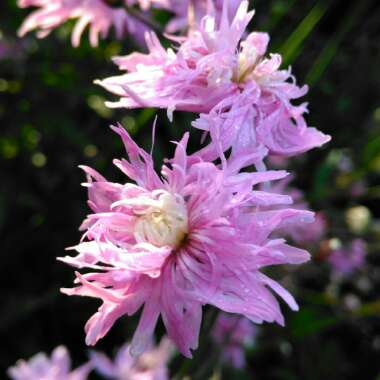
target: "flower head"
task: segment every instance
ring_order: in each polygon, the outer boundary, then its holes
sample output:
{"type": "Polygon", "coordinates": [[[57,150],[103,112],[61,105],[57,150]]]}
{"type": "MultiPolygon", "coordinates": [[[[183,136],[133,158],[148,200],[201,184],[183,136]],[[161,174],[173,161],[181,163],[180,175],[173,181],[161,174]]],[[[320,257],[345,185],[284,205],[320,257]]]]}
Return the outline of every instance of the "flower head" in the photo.
{"type": "Polygon", "coordinates": [[[206,160],[213,160],[232,147],[232,153],[236,156],[265,148],[269,153],[284,156],[297,155],[326,142],[331,138],[313,128],[308,127],[303,116],[307,109],[306,104],[294,105],[292,101],[306,94],[308,86],[298,87],[290,70],[280,70],[281,58],[280,54],[266,54],[270,36],[261,32],[252,32],[244,39],[246,28],[255,13],[248,10],[248,1],[242,1],[232,21],[228,17],[226,0],[219,24],[215,17],[208,15],[203,18],[199,27],[190,31],[187,37],[178,39],[180,44],[177,50],[163,48],[154,33],[146,36],[150,54],[134,54],[124,57],[116,57],[115,61],[121,70],[128,70],[126,74],[97,82],[120,97],[120,101],[106,104],[111,107],[157,107],[167,109],[170,117],[173,110],[179,110],[200,113],[200,117],[192,125],[210,134],[212,142],[198,153],[206,160]]]}
{"type": "Polygon", "coordinates": [[[342,247],[335,250],[331,253],[328,259],[329,262],[335,272],[343,274],[348,275],[352,273],[363,266],[365,262],[365,257],[367,253],[367,249],[365,241],[361,239],[355,239],[350,245],[349,247],[342,247]]]}
{"type": "Polygon", "coordinates": [[[213,337],[216,342],[221,345],[222,351],[222,358],[224,362],[232,364],[236,368],[243,368],[245,364],[245,358],[244,351],[245,347],[252,345],[257,333],[257,327],[250,321],[243,317],[221,313],[218,317],[213,329],[213,337]]]}
{"type": "MultiPolygon", "coordinates": [[[[88,25],[89,27],[89,38],[92,46],[98,46],[99,37],[105,38],[111,28],[115,28],[117,38],[121,38],[125,35],[127,31],[138,36],[141,30],[146,30],[141,22],[129,15],[126,9],[122,7],[113,7],[105,0],[19,0],[17,4],[21,7],[27,7],[34,6],[40,8],[30,14],[23,23],[19,31],[19,35],[22,36],[31,31],[37,29],[37,36],[41,38],[46,37],[51,31],[67,21],[71,19],[77,19],[72,35],[72,43],[75,47],[79,46],[82,34],[88,25]]],[[[133,0],[125,0],[126,5],[132,5],[137,2],[133,0]]],[[[141,5],[147,4],[146,0],[141,0],[141,5]]]]}
{"type": "Polygon", "coordinates": [[[85,380],[92,368],[91,364],[89,363],[82,366],[73,371],[70,371],[70,357],[66,348],[62,346],[58,346],[53,352],[50,359],[43,353],[39,353],[33,357],[27,362],[23,360],[18,361],[15,366],[8,369],[8,374],[12,380],[85,380]]]}
{"type": "Polygon", "coordinates": [[[92,345],[106,334],[119,317],[136,313],[139,308],[144,306],[131,346],[132,354],[140,354],[148,346],[160,314],[169,336],[184,355],[191,356],[191,350],[197,347],[203,305],[209,304],[226,311],[243,315],[257,323],[265,321],[283,324],[284,320],[278,303],[270,289],[284,299],[292,309],[297,310],[297,305],[291,295],[276,282],[259,271],[262,267],[278,264],[301,264],[309,259],[309,253],[288,245],[281,239],[270,239],[271,231],[295,223],[312,222],[313,213],[291,209],[260,211],[263,206],[292,203],[290,197],[253,190],[258,183],[284,178],[287,174],[282,171],[238,173],[253,157],[244,156],[227,162],[222,168],[195,155],[188,157],[186,153],[187,133],[177,145],[174,158],[162,167],[161,177],[154,171],[152,157],[137,146],[123,128],[113,128],[123,140],[129,158],[114,161],[116,166],[136,183],[111,183],[91,168],[83,167],[88,176],[89,205],[92,211],[80,228],[85,232],[81,243],[74,248],[79,254],[75,257],[68,256],[60,260],[80,269],[87,268],[90,272],[84,275],[77,273],[76,288],[62,290],[69,295],[79,295],[100,298],[104,303],[86,324],[87,343],[92,345]]]}
{"type": "Polygon", "coordinates": [[[165,336],[158,347],[151,345],[147,351],[138,357],[131,356],[130,351],[130,344],[128,343],[122,346],[116,354],[114,361],[111,361],[107,356],[102,353],[95,352],[91,352],[91,361],[96,371],[107,378],[115,380],[169,380],[167,364],[173,352],[173,345],[165,336]]]}

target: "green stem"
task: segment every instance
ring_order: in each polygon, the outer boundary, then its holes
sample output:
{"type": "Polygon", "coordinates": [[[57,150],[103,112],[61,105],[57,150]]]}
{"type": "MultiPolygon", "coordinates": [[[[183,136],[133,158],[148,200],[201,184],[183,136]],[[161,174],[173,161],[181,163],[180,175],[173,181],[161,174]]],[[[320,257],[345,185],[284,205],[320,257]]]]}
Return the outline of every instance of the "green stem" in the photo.
{"type": "Polygon", "coordinates": [[[280,49],[280,53],[282,54],[284,63],[285,66],[294,61],[296,57],[297,57],[301,50],[300,48],[305,39],[307,38],[318,23],[326,12],[328,8],[326,2],[321,0],[314,6],[308,14],[301,22],[285,42],[280,49]]]}

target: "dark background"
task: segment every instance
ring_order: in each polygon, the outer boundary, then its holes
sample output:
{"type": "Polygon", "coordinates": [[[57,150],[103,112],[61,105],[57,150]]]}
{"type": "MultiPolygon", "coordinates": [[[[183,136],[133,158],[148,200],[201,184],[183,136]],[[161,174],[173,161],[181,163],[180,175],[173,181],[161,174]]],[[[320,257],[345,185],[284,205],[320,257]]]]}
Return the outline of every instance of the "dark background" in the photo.
{"type": "MultiPolygon", "coordinates": [[[[40,351],[50,352],[57,345],[64,344],[71,350],[75,365],[86,360],[83,326],[98,305],[98,301],[66,296],[59,293],[59,288],[72,286],[73,270],[56,261],[66,247],[76,244],[80,236],[77,229],[87,212],[85,189],[80,186],[85,177],[76,166],[84,164],[94,167],[111,180],[125,180],[111,164],[112,159],[124,155],[121,143],[107,126],[119,120],[145,148],[150,149],[152,124],[157,111],[148,109],[139,111],[110,111],[102,103],[109,95],[92,83],[94,79],[116,74],[117,70],[110,62],[111,56],[137,49],[132,41],[115,42],[111,37],[97,49],[90,49],[85,35],[80,48],[72,48],[69,41],[70,25],[66,24],[44,40],[37,40],[33,34],[19,41],[15,33],[29,10],[18,9],[12,0],[3,0],[0,5],[0,28],[2,39],[12,46],[10,57],[0,59],[0,253],[1,257],[0,296],[0,369],[2,373],[19,358],[28,358],[40,351]]],[[[328,237],[339,237],[345,242],[356,236],[344,222],[344,214],[349,207],[360,204],[371,210],[371,224],[360,236],[368,241],[369,251],[366,266],[341,284],[331,297],[330,271],[321,253],[321,246],[313,247],[314,261],[296,271],[279,274],[295,293],[302,309],[296,314],[287,313],[287,328],[267,325],[262,329],[255,347],[248,352],[248,367],[243,371],[224,370],[223,379],[348,379],[376,379],[380,374],[380,257],[379,253],[380,143],[380,7],[377,1],[256,0],[256,14],[250,28],[271,32],[270,50],[283,53],[285,64],[291,64],[299,82],[310,84],[308,122],[334,138],[324,149],[312,151],[289,165],[297,174],[296,184],[305,191],[312,208],[325,211],[329,219],[328,237]],[[365,190],[358,198],[351,197],[349,188],[356,183],[364,184],[365,190]],[[345,308],[347,296],[358,298],[360,306],[352,311],[345,308]],[[359,283],[364,279],[370,284],[363,290],[359,283]]],[[[176,113],[173,125],[169,124],[164,112],[159,112],[155,151],[158,164],[173,151],[169,140],[177,139],[188,128],[192,116],[176,113]]],[[[108,352],[131,336],[137,317],[120,320],[98,347],[108,352]]],[[[189,372],[207,359],[207,353],[200,351],[189,365],[189,372]]]]}

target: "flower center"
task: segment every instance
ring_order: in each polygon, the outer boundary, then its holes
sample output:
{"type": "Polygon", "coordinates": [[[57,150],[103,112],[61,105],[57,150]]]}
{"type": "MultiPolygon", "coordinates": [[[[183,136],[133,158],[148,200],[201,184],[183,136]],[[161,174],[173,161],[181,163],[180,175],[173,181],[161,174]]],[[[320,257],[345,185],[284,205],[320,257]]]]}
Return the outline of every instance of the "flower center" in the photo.
{"type": "Polygon", "coordinates": [[[138,242],[147,242],[159,247],[166,246],[178,247],[184,240],[188,232],[188,217],[187,208],[184,200],[180,195],[170,193],[164,190],[153,192],[153,198],[144,197],[141,201],[140,205],[147,206],[135,212],[138,217],[135,225],[135,229],[134,233],[135,237],[138,242]]]}
{"type": "Polygon", "coordinates": [[[234,77],[234,81],[238,83],[242,83],[248,80],[253,79],[251,77],[257,65],[261,60],[262,57],[259,55],[257,49],[253,46],[241,44],[244,46],[243,47],[238,57],[237,69],[234,77]]]}

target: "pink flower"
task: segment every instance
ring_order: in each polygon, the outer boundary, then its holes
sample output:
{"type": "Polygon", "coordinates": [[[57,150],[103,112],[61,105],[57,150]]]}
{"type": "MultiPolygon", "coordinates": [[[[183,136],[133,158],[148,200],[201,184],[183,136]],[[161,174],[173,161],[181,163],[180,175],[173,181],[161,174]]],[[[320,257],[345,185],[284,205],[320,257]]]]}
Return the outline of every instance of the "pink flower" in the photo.
{"type": "Polygon", "coordinates": [[[96,352],[91,352],[91,361],[96,371],[107,378],[117,380],[169,380],[169,376],[167,364],[173,352],[173,347],[171,343],[167,338],[163,338],[159,346],[155,347],[151,346],[147,352],[136,358],[130,355],[130,344],[128,343],[121,347],[115,357],[113,362],[104,354],[96,352]]]}
{"type": "Polygon", "coordinates": [[[39,353],[33,357],[27,362],[23,360],[18,361],[15,366],[8,369],[8,375],[13,380],[85,380],[92,368],[90,363],[84,365],[71,372],[70,371],[70,365],[71,365],[69,353],[65,347],[59,345],[53,352],[50,359],[43,353],[39,353]]]}
{"type": "MultiPolygon", "coordinates": [[[[175,14],[175,17],[167,24],[166,29],[167,33],[172,33],[190,28],[196,28],[202,18],[206,15],[214,16],[218,22],[221,18],[223,5],[224,0],[161,0],[160,4],[175,14]]],[[[231,17],[235,14],[238,7],[242,0],[228,0],[228,13],[231,17]]]]}
{"type": "Polygon", "coordinates": [[[243,317],[221,313],[218,317],[213,329],[213,336],[215,341],[221,346],[222,352],[222,359],[227,363],[231,363],[236,368],[243,368],[245,365],[245,347],[250,346],[253,344],[257,331],[256,326],[249,320],[243,317]]]}
{"type": "Polygon", "coordinates": [[[355,239],[350,245],[349,247],[336,249],[329,256],[328,260],[334,271],[347,275],[362,267],[365,262],[365,257],[367,253],[367,247],[365,241],[361,239],[355,239]]]}
{"type": "Polygon", "coordinates": [[[242,1],[232,22],[228,21],[226,1],[225,10],[218,27],[214,17],[208,16],[204,17],[199,28],[191,31],[186,38],[179,38],[180,45],[176,51],[172,49],[165,50],[154,34],[147,35],[148,54],[134,54],[124,57],[116,57],[115,61],[121,70],[128,70],[126,74],[97,82],[120,97],[120,101],[106,104],[110,107],[157,107],[167,109],[170,117],[174,110],[178,110],[201,113],[200,117],[194,122],[193,126],[210,134],[212,143],[199,152],[205,160],[213,160],[232,147],[232,154],[236,156],[252,152],[265,147],[269,153],[284,156],[296,155],[329,141],[330,137],[306,125],[303,115],[307,110],[306,104],[293,105],[292,101],[306,94],[307,86],[300,88],[295,83],[295,79],[289,70],[280,70],[281,56],[277,54],[266,55],[269,37],[266,33],[254,32],[242,40],[247,26],[253,16],[253,11],[248,12],[248,1],[242,1]]]}
{"type": "Polygon", "coordinates": [[[293,239],[297,244],[304,243],[314,243],[319,242],[326,233],[327,229],[327,220],[325,214],[321,211],[315,213],[315,218],[314,222],[309,225],[308,227],[304,226],[298,228],[294,228],[291,235],[293,239]]]}
{"type": "Polygon", "coordinates": [[[307,252],[287,245],[282,239],[269,239],[273,230],[296,223],[311,222],[313,217],[312,212],[289,209],[260,211],[261,206],[292,203],[290,197],[253,190],[252,187],[260,183],[283,178],[286,174],[283,170],[252,173],[238,173],[253,157],[244,157],[226,162],[225,167],[221,168],[194,155],[190,158],[186,153],[188,134],[177,144],[174,158],[161,168],[162,178],[154,171],[152,157],[137,146],[123,128],[113,128],[123,139],[129,159],[115,160],[115,165],[137,184],[121,184],[108,181],[94,170],[87,167],[83,168],[88,175],[89,205],[92,211],[80,228],[85,232],[81,243],[74,248],[79,254],[75,257],[68,256],[60,260],[80,269],[87,268],[91,272],[84,275],[76,274],[77,288],[62,290],[67,294],[100,298],[104,303],[86,324],[86,344],[93,345],[106,334],[119,317],[133,314],[144,305],[140,320],[131,344],[132,354],[139,354],[145,350],[150,341],[160,314],[169,336],[185,356],[191,357],[191,349],[197,349],[203,305],[209,304],[228,312],[240,314],[257,323],[265,321],[285,324],[278,302],[269,289],[284,299],[293,310],[299,309],[292,296],[278,284],[260,271],[263,267],[279,264],[300,264],[310,259],[307,252]]]}
{"type": "MultiPolygon", "coordinates": [[[[52,30],[71,19],[78,19],[72,34],[72,43],[75,47],[79,46],[82,34],[88,25],[90,44],[94,47],[98,45],[99,37],[105,38],[113,26],[115,29],[117,38],[122,38],[128,31],[133,34],[137,35],[146,29],[142,23],[128,14],[127,9],[120,7],[112,7],[104,0],[19,0],[17,4],[21,7],[27,7],[34,6],[39,8],[28,16],[19,30],[19,35],[22,36],[31,31],[37,29],[37,36],[41,38],[46,37],[52,30]]],[[[133,5],[137,1],[125,0],[127,5],[133,5]]],[[[147,6],[147,1],[141,0],[140,5],[147,6]]]]}

